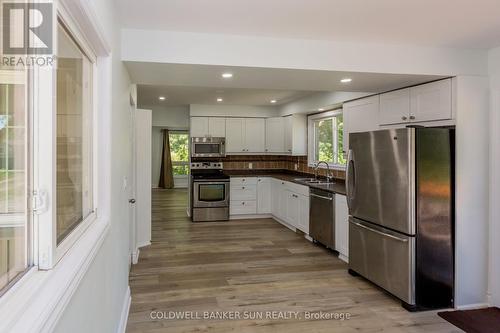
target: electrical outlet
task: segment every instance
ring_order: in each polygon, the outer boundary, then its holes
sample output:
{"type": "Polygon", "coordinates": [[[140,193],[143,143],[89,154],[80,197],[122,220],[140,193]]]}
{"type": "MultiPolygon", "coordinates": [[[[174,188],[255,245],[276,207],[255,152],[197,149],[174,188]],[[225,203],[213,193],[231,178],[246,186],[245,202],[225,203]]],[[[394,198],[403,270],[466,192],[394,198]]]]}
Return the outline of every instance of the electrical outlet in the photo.
{"type": "Polygon", "coordinates": [[[253,163],[248,163],[248,167],[249,169],[253,169],[253,163]]]}
{"type": "Polygon", "coordinates": [[[296,162],[294,165],[295,170],[298,170],[298,165],[296,162]]]}

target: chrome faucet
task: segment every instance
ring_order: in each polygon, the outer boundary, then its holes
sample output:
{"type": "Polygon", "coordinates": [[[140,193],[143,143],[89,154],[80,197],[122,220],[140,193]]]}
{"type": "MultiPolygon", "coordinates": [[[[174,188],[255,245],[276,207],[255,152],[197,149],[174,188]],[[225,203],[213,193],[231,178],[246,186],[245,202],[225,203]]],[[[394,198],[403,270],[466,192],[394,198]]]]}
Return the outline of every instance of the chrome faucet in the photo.
{"type": "Polygon", "coordinates": [[[327,179],[329,183],[333,178],[333,175],[331,174],[330,167],[328,163],[324,161],[318,161],[314,168],[315,174],[315,178],[317,181],[318,175],[318,171],[320,164],[325,164],[327,168],[327,179]]]}

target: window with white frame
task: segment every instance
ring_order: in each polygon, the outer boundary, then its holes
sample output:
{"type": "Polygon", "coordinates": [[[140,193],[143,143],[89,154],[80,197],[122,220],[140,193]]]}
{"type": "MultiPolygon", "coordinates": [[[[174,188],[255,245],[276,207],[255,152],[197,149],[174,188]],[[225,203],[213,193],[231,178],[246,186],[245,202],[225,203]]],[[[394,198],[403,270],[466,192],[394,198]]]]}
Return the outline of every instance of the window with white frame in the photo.
{"type": "Polygon", "coordinates": [[[58,42],[57,52],[56,103],[56,121],[57,125],[56,146],[56,168],[57,172],[56,187],[57,208],[56,227],[56,241],[58,245],[83,221],[93,212],[93,190],[92,181],[93,177],[92,162],[93,143],[92,136],[93,113],[92,84],[92,62],[76,41],[64,24],[59,21],[57,30],[58,42]]]}
{"type": "Polygon", "coordinates": [[[189,171],[189,135],[188,131],[169,131],[169,137],[171,158],[172,164],[173,174],[174,178],[187,178],[189,171]]]}
{"type": "Polygon", "coordinates": [[[334,110],[308,116],[308,143],[309,148],[308,153],[308,161],[309,165],[314,165],[321,161],[327,162],[331,167],[339,169],[345,168],[346,161],[343,150],[343,137],[344,131],[342,110],[334,110]]]}
{"type": "Polygon", "coordinates": [[[0,64],[0,296],[29,269],[36,266],[40,269],[52,269],[96,218],[96,198],[94,194],[96,174],[95,124],[96,112],[94,74],[96,67],[96,57],[77,27],[64,13],[58,11],[58,19],[54,24],[56,64],[51,68],[35,68],[29,69],[9,68],[0,64]]]}

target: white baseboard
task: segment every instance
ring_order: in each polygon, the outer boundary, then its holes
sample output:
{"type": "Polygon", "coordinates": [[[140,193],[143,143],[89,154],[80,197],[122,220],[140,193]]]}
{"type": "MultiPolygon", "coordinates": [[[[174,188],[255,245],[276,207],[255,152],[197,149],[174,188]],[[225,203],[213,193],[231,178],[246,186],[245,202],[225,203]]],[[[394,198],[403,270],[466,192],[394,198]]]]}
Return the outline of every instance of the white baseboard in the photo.
{"type": "Polygon", "coordinates": [[[472,304],[456,306],[455,309],[460,310],[471,310],[485,308],[489,307],[489,304],[485,303],[475,303],[477,304],[472,304]]]}
{"type": "Polygon", "coordinates": [[[151,245],[151,241],[147,241],[147,242],[137,244],[137,247],[138,249],[143,247],[151,245]]]}
{"type": "Polygon", "coordinates": [[[345,263],[349,263],[349,261],[348,257],[340,253],[339,252],[338,258],[345,262],[345,263]]]}
{"type": "Polygon", "coordinates": [[[310,235],[304,234],[304,238],[310,242],[314,242],[313,241],[312,237],[308,236],[310,235]]]}
{"type": "Polygon", "coordinates": [[[132,256],[132,264],[137,264],[139,259],[140,251],[139,247],[134,253],[133,251],[131,258],[132,256]]]}
{"type": "Polygon", "coordinates": [[[131,295],[130,286],[127,286],[127,289],[124,298],[120,320],[119,326],[117,332],[118,333],[125,333],[127,325],[129,313],[131,302],[131,295]]]}
{"type": "Polygon", "coordinates": [[[272,218],[272,215],[270,214],[250,214],[248,215],[230,215],[230,220],[234,220],[249,219],[261,219],[272,218]]]}

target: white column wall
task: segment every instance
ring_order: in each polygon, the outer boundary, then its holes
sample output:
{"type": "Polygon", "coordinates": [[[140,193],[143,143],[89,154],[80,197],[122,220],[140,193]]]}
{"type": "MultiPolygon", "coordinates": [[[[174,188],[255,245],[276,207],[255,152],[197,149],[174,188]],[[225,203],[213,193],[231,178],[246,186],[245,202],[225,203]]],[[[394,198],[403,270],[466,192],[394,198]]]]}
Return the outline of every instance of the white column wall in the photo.
{"type": "Polygon", "coordinates": [[[490,272],[489,286],[490,298],[490,304],[500,307],[500,47],[489,51],[490,92],[490,186],[490,252],[489,256],[490,272]]]}

